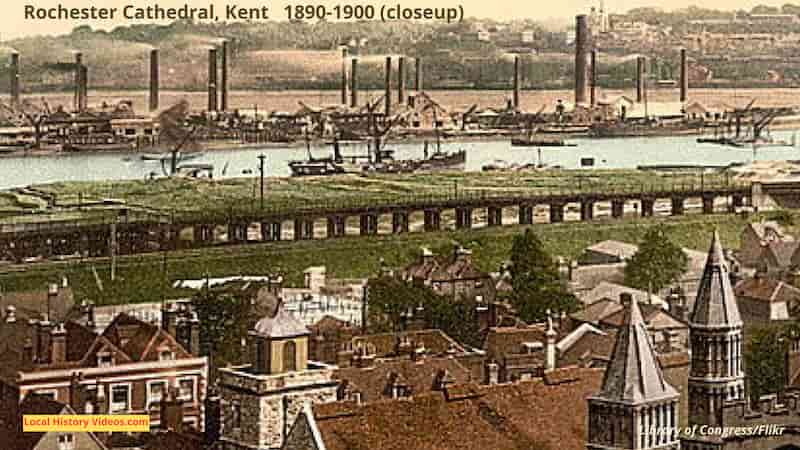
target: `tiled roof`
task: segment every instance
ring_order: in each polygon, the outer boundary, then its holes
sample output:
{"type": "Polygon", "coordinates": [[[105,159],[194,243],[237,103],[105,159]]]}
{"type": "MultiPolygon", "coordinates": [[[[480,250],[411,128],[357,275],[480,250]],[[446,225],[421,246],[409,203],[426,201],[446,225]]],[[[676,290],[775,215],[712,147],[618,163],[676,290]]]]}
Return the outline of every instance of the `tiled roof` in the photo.
{"type": "Polygon", "coordinates": [[[792,286],[782,281],[764,277],[755,277],[740,281],[735,287],[735,293],[737,297],[744,297],[769,303],[785,303],[794,305],[800,301],[800,289],[792,286]]]}
{"type": "Polygon", "coordinates": [[[348,388],[361,393],[362,401],[375,401],[387,398],[390,394],[387,387],[392,376],[399,376],[410,390],[410,395],[417,395],[427,393],[435,389],[438,376],[446,374],[452,382],[459,384],[467,383],[471,380],[470,371],[453,358],[447,357],[422,357],[415,361],[408,358],[377,360],[370,366],[365,368],[351,367],[334,370],[333,378],[347,382],[348,388]]]}
{"type": "Polygon", "coordinates": [[[763,249],[763,252],[771,256],[780,268],[789,268],[792,264],[792,258],[795,253],[800,247],[800,242],[796,241],[773,241],[768,243],[763,249]]]}
{"type": "Polygon", "coordinates": [[[553,373],[548,379],[489,386],[455,386],[444,393],[437,392],[405,399],[384,401],[359,405],[340,403],[313,406],[314,420],[327,450],[352,450],[371,449],[394,450],[513,450],[525,449],[556,450],[584,450],[586,443],[587,406],[586,398],[601,387],[602,370],[573,368],[553,373]]]}
{"type": "Polygon", "coordinates": [[[581,301],[588,305],[604,299],[617,301],[622,293],[626,293],[631,294],[635,300],[641,303],[663,304],[664,302],[661,298],[654,294],[644,291],[619,284],[605,281],[602,281],[589,291],[584,293],[580,297],[581,301]]]}
{"type": "Polygon", "coordinates": [[[607,240],[596,243],[585,250],[608,255],[620,258],[621,259],[627,259],[633,256],[638,251],[638,247],[637,245],[615,240],[607,240]]]}
{"type": "Polygon", "coordinates": [[[637,302],[632,301],[626,307],[626,317],[623,326],[619,328],[611,358],[604,377],[602,389],[595,397],[607,401],[637,405],[659,400],[664,400],[678,397],[677,391],[665,381],[637,302]]]}
{"type": "Polygon", "coordinates": [[[693,327],[708,328],[724,328],[741,326],[742,324],[733,288],[732,288],[728,269],[718,234],[715,230],[708,254],[705,268],[701,279],[690,322],[693,327]]]}
{"type": "Polygon", "coordinates": [[[464,353],[466,350],[459,344],[440,330],[436,329],[428,330],[410,331],[394,333],[384,333],[353,337],[353,347],[366,346],[373,350],[377,358],[383,358],[397,355],[397,345],[400,340],[408,338],[413,348],[421,346],[425,348],[427,355],[442,355],[450,353],[464,353]]]}

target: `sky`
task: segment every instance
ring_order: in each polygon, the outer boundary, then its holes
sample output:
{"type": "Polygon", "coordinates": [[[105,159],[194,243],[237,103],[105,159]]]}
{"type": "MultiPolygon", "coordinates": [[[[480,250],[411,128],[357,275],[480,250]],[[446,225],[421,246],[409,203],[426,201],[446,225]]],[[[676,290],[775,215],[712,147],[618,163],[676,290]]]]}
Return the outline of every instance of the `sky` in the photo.
{"type": "MultiPolygon", "coordinates": [[[[226,7],[232,5],[248,8],[266,6],[270,7],[270,19],[285,19],[284,7],[293,4],[291,0],[79,0],[4,0],[3,13],[0,17],[0,41],[35,35],[55,35],[67,33],[76,26],[89,25],[95,28],[108,29],[133,23],[150,23],[151,21],[137,22],[124,19],[84,21],[72,20],[25,20],[25,7],[52,8],[60,4],[67,8],[104,7],[116,7],[121,11],[124,6],[146,7],[157,4],[162,7],[178,7],[187,4],[191,7],[206,7],[211,3],[215,4],[219,14],[223,14],[226,7]]],[[[321,4],[330,7],[337,4],[371,4],[378,8],[382,5],[401,5],[408,8],[429,7],[450,8],[462,6],[465,17],[491,18],[504,20],[518,18],[528,18],[545,21],[562,20],[567,24],[575,14],[588,12],[590,7],[599,5],[600,0],[561,0],[557,2],[547,2],[543,0],[497,0],[489,2],[484,0],[380,0],[300,0],[301,4],[321,4]]],[[[670,9],[676,9],[698,4],[697,0],[605,0],[606,9],[611,12],[623,12],[632,8],[648,6],[670,9]]],[[[698,6],[728,10],[747,9],[760,4],[780,6],[788,0],[704,0],[698,6]]]]}

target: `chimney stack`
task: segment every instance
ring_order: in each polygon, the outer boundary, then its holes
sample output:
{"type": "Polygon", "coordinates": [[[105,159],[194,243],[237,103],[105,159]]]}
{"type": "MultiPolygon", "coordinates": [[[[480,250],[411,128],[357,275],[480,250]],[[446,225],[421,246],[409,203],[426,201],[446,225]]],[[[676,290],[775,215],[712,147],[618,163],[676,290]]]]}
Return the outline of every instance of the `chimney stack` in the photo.
{"type": "Polygon", "coordinates": [[[519,110],[520,102],[519,104],[520,90],[520,59],[518,55],[514,55],[514,66],[513,89],[513,106],[515,110],[519,110]]]}
{"type": "Polygon", "coordinates": [[[79,107],[80,111],[85,111],[88,106],[88,66],[84,65],[80,67],[81,76],[80,103],[79,107]]]}
{"type": "Polygon", "coordinates": [[[51,355],[51,335],[52,325],[49,320],[45,319],[37,323],[37,340],[38,348],[36,352],[39,363],[49,363],[51,355]]]}
{"type": "Polygon", "coordinates": [[[398,59],[398,106],[401,107],[406,103],[405,92],[405,68],[404,63],[405,59],[402,55],[398,59]]]}
{"type": "Polygon", "coordinates": [[[218,108],[217,89],[217,48],[210,48],[208,55],[209,58],[208,63],[208,112],[216,112],[218,108]]]}
{"type": "Polygon", "coordinates": [[[347,72],[348,68],[347,66],[348,50],[348,46],[342,46],[341,49],[342,62],[341,83],[341,101],[342,105],[346,106],[348,102],[348,81],[347,72]]]}
{"type": "Polygon", "coordinates": [[[20,90],[19,67],[19,55],[16,51],[11,54],[10,69],[10,90],[11,104],[13,108],[19,105],[20,97],[20,90]]]}
{"type": "Polygon", "coordinates": [[[592,48],[591,55],[590,64],[591,68],[590,87],[590,104],[593,109],[596,105],[597,97],[596,98],[597,75],[597,68],[596,64],[597,58],[597,50],[592,48]]]}
{"type": "Polygon", "coordinates": [[[150,53],[150,77],[149,108],[151,112],[158,110],[159,106],[159,49],[152,49],[150,53]]]}
{"type": "Polygon", "coordinates": [[[169,387],[166,393],[162,393],[162,397],[160,407],[160,427],[165,430],[171,430],[177,433],[181,433],[183,424],[183,402],[178,399],[178,395],[177,388],[173,387],[169,387]]]}
{"type": "Polygon", "coordinates": [[[351,75],[350,73],[351,81],[351,103],[350,107],[354,108],[358,106],[358,73],[357,75],[358,59],[354,57],[351,62],[351,75]]]}
{"type": "Polygon", "coordinates": [[[589,29],[588,19],[586,15],[578,15],[576,18],[576,32],[575,43],[576,47],[575,62],[575,104],[586,104],[588,95],[589,64],[591,44],[591,37],[589,29]]]}
{"type": "Polygon", "coordinates": [[[51,330],[51,351],[50,362],[55,364],[58,363],[62,363],[66,361],[66,353],[67,349],[66,336],[66,330],[63,324],[60,324],[51,330]]]}
{"type": "Polygon", "coordinates": [[[550,310],[547,310],[547,325],[548,327],[546,331],[546,346],[545,350],[546,354],[546,362],[545,371],[551,371],[556,368],[556,340],[557,334],[554,328],[553,319],[550,310]]]}
{"type": "Polygon", "coordinates": [[[415,57],[415,91],[418,93],[424,90],[423,83],[423,63],[421,57],[415,57]]]}
{"type": "Polygon", "coordinates": [[[385,90],[384,103],[385,109],[384,114],[387,119],[391,114],[391,87],[392,65],[392,58],[387,55],[385,65],[385,90]]]}
{"type": "Polygon", "coordinates": [[[220,87],[221,95],[221,103],[220,107],[221,111],[227,111],[228,107],[228,42],[223,40],[221,51],[221,89],[220,87]]]}
{"type": "Polygon", "coordinates": [[[74,56],[75,58],[74,89],[74,103],[73,101],[74,110],[80,112],[80,105],[82,96],[81,89],[83,84],[81,79],[82,75],[82,52],[75,52],[74,56]]]}
{"type": "Polygon", "coordinates": [[[688,98],[688,70],[687,51],[684,47],[680,51],[680,102],[686,102],[688,98]]]}
{"type": "Polygon", "coordinates": [[[643,102],[644,96],[644,78],[646,59],[642,56],[637,56],[636,81],[636,101],[639,103],[643,102]]]}

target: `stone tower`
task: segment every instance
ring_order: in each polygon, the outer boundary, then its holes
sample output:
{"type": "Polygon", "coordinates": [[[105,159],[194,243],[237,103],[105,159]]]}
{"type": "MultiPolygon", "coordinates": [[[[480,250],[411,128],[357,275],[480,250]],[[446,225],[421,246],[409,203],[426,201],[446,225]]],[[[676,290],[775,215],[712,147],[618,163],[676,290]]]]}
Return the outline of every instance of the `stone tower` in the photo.
{"type": "Polygon", "coordinates": [[[299,320],[291,316],[280,302],[273,314],[258,321],[248,336],[252,365],[220,369],[220,388],[222,427],[220,440],[223,450],[280,449],[290,428],[306,403],[320,403],[336,401],[337,382],[332,378],[333,367],[308,360],[308,339],[310,332],[299,320]]]}
{"type": "Polygon", "coordinates": [[[742,352],[743,328],[727,265],[717,231],[713,236],[702,278],[698,290],[694,308],[689,321],[691,337],[691,366],[688,384],[689,402],[689,425],[727,426],[724,411],[726,405],[743,402],[745,394],[745,377],[742,364],[743,357],[742,352]]]}
{"type": "Polygon", "coordinates": [[[606,370],[601,391],[588,399],[589,422],[587,450],[642,450],[647,449],[676,450],[680,447],[677,434],[679,393],[665,380],[638,305],[629,294],[623,294],[620,299],[627,309],[625,320],[619,331],[609,364],[606,370]]]}

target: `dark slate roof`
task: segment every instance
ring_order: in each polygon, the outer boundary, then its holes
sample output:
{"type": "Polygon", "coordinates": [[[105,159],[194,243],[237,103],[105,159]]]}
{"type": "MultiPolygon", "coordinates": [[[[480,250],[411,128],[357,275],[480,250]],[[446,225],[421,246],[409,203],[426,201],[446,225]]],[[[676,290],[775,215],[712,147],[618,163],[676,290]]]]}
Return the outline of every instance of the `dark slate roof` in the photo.
{"type": "Polygon", "coordinates": [[[713,235],[712,242],[708,254],[706,264],[699,286],[692,314],[690,320],[690,326],[700,328],[722,328],[741,327],[742,323],[721,244],[716,230],[713,235]]]}
{"type": "Polygon", "coordinates": [[[651,342],[637,302],[631,302],[627,307],[627,315],[623,326],[619,329],[609,365],[606,370],[601,391],[594,397],[606,401],[636,405],[678,397],[677,391],[666,382],[651,342]]]}

